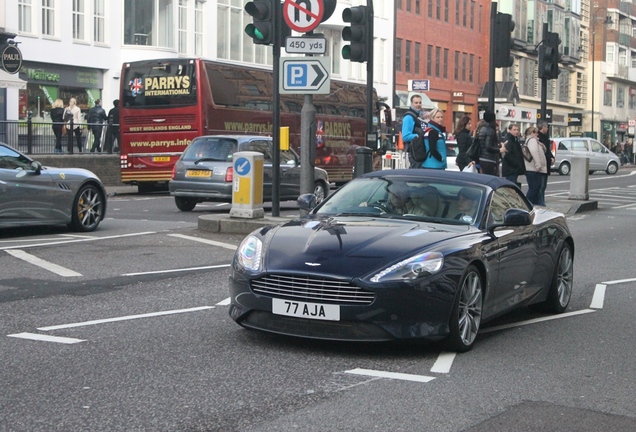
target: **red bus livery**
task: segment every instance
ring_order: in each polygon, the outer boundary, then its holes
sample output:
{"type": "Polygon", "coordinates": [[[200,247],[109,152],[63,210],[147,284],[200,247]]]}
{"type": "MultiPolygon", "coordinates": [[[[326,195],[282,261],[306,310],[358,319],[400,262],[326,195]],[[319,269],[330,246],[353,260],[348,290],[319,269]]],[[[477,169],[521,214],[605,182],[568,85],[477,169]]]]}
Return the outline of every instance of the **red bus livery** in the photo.
{"type": "MultiPolygon", "coordinates": [[[[120,97],[121,177],[124,183],[137,184],[141,190],[146,190],[158,183],[166,183],[170,180],[173,166],[187,145],[197,136],[220,134],[272,134],[272,70],[213,62],[200,59],[160,59],[125,63],[122,68],[120,97]]],[[[313,95],[316,109],[316,165],[327,170],[331,181],[339,183],[351,180],[356,148],[366,144],[366,86],[332,80],[330,95],[313,95]]],[[[300,114],[304,96],[283,94],[281,98],[281,125],[290,127],[290,144],[300,153],[300,114]]]]}

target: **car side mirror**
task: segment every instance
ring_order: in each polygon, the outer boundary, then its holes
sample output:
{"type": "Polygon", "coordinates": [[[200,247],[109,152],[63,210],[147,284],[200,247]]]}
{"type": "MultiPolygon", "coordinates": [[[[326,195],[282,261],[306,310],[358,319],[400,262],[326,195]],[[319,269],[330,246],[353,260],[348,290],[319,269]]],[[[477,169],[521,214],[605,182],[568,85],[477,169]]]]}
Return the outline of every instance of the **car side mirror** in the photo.
{"type": "Polygon", "coordinates": [[[529,212],[525,210],[513,208],[507,210],[504,214],[502,223],[493,224],[489,228],[491,234],[495,228],[503,227],[527,226],[532,224],[532,218],[529,212]]]}
{"type": "Polygon", "coordinates": [[[308,212],[312,210],[316,207],[317,203],[316,195],[312,194],[302,194],[304,195],[300,195],[297,199],[297,203],[298,207],[302,210],[308,211],[308,212]]]}
{"type": "Polygon", "coordinates": [[[31,170],[32,170],[35,175],[39,175],[41,174],[42,166],[40,162],[36,161],[32,161],[30,165],[31,170]]]}

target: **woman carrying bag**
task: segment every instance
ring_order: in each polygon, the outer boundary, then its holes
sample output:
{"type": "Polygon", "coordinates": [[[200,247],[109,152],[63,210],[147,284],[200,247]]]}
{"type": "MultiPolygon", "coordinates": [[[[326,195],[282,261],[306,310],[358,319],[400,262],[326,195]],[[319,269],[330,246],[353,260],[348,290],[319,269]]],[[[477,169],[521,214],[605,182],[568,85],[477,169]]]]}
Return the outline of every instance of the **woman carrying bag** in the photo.
{"type": "Polygon", "coordinates": [[[469,116],[463,116],[459,121],[457,127],[454,132],[458,146],[458,153],[456,157],[456,164],[461,172],[468,166],[476,163],[468,155],[468,151],[473,141],[470,130],[472,124],[469,116]]]}
{"type": "Polygon", "coordinates": [[[541,202],[541,189],[544,183],[544,179],[547,175],[547,165],[544,145],[538,139],[538,128],[531,126],[525,130],[526,141],[524,145],[523,153],[526,172],[526,176],[528,184],[528,189],[526,196],[533,205],[545,206],[545,202],[541,202]]]}

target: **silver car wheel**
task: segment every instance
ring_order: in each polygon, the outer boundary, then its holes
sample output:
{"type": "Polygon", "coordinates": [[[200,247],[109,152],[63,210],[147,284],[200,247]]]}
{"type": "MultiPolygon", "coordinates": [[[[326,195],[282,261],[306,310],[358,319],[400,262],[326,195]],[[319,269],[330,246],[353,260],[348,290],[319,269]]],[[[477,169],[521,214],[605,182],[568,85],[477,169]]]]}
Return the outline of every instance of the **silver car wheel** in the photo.
{"type": "Polygon", "coordinates": [[[322,182],[316,182],[315,185],[313,193],[316,197],[316,204],[320,203],[326,198],[327,194],[327,193],[324,186],[322,182]]]}
{"type": "Polygon", "coordinates": [[[569,303],[572,292],[573,282],[573,258],[571,250],[569,247],[564,247],[559,257],[556,281],[557,298],[560,308],[565,309],[569,303]]]}
{"type": "Polygon", "coordinates": [[[615,175],[618,170],[618,166],[616,163],[612,162],[607,166],[606,173],[609,175],[615,175]]]}
{"type": "Polygon", "coordinates": [[[102,218],[102,214],[104,210],[104,204],[102,195],[94,185],[88,185],[80,189],[74,203],[72,218],[72,228],[78,231],[92,231],[98,226],[102,218]]]}
{"type": "Polygon", "coordinates": [[[465,278],[462,285],[460,294],[459,303],[458,330],[463,344],[470,347],[476,339],[480,326],[482,311],[482,293],[481,280],[476,271],[471,271],[465,278]]]}

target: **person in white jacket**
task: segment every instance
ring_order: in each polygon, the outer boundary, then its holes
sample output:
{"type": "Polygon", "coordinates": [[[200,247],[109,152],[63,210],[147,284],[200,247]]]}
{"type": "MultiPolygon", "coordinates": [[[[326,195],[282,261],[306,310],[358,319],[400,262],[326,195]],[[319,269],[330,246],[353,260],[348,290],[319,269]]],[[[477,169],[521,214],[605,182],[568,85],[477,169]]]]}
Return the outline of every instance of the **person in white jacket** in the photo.
{"type": "Polygon", "coordinates": [[[68,153],[73,153],[73,136],[74,134],[79,152],[82,152],[82,127],[81,109],[77,106],[75,97],[69,100],[69,106],[65,110],[64,119],[67,123],[66,125],[68,137],[68,153]],[[71,126],[71,119],[72,121],[72,129],[71,126]]]}
{"type": "Polygon", "coordinates": [[[524,160],[526,171],[526,176],[528,184],[528,189],[526,196],[531,203],[535,205],[545,206],[545,202],[541,202],[541,190],[547,186],[547,164],[545,154],[545,147],[538,139],[538,129],[533,126],[526,129],[525,134],[526,140],[524,146],[526,146],[528,151],[524,153],[524,160]]]}

